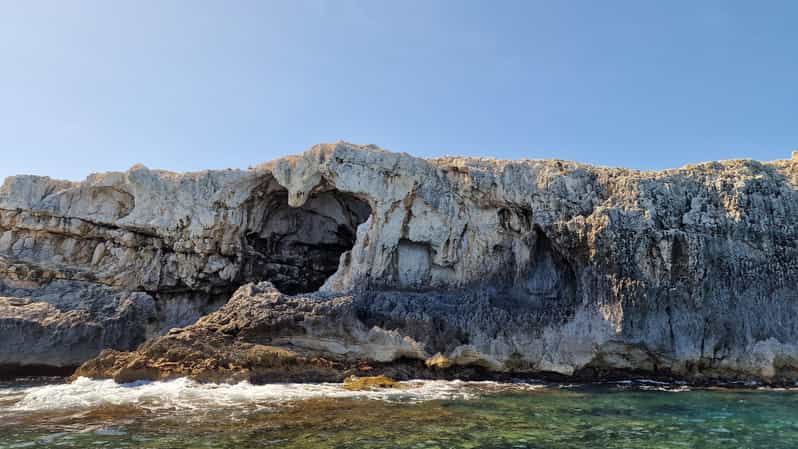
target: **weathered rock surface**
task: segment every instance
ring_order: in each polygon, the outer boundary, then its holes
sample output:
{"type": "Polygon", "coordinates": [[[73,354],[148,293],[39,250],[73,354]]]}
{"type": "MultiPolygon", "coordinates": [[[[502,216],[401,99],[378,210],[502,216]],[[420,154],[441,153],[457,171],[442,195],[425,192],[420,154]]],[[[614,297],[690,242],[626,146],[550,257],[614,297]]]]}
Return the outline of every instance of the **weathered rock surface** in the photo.
{"type": "MultiPolygon", "coordinates": [[[[37,372],[48,373],[47,367],[54,368],[76,366],[108,347],[135,348],[148,337],[156,335],[153,327],[157,320],[156,302],[147,293],[117,291],[97,284],[56,280],[42,287],[27,288],[8,281],[0,281],[0,331],[2,338],[0,349],[1,370],[15,371],[20,367],[27,366],[38,367],[37,372]]],[[[58,373],[57,369],[48,372],[58,373]]]]}
{"type": "Polygon", "coordinates": [[[367,146],[342,143],[316,146],[299,156],[284,158],[247,170],[177,174],[134,167],[129,172],[94,175],[79,184],[34,177],[9,178],[0,191],[0,279],[13,283],[1,290],[10,305],[29,297],[30,305],[0,307],[0,342],[13,342],[0,355],[0,364],[67,365],[94,355],[102,347],[112,349],[80,368],[82,373],[125,380],[189,375],[203,379],[337,379],[367,367],[380,372],[393,368],[417,375],[438,375],[470,369],[499,373],[555,373],[584,376],[616,372],[641,372],[693,379],[757,379],[773,382],[798,380],[798,193],[798,161],[723,161],[657,172],[594,167],[566,161],[502,161],[467,158],[420,159],[367,146]],[[96,323],[113,329],[116,322],[131,323],[128,333],[106,332],[95,347],[81,346],[75,337],[96,323]],[[189,323],[219,307],[238,286],[259,280],[273,283],[243,286],[228,304],[188,327],[150,340],[135,352],[127,352],[143,339],[189,323]],[[50,299],[65,286],[78,289],[96,287],[89,302],[50,299]],[[41,324],[52,314],[54,325],[41,324]]]}

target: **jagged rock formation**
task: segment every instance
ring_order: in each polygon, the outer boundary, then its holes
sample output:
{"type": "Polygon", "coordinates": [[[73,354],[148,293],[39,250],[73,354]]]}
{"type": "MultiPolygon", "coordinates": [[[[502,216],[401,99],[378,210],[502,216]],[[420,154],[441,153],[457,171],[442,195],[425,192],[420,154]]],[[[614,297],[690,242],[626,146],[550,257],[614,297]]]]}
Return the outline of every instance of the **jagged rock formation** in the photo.
{"type": "Polygon", "coordinates": [[[260,380],[338,378],[362,366],[399,367],[421,375],[479,369],[488,372],[547,372],[585,376],[634,371],[693,379],[758,379],[775,382],[798,379],[798,243],[798,161],[724,161],[659,172],[604,168],[563,161],[503,161],[463,158],[420,159],[367,146],[342,143],[316,146],[299,156],[280,159],[246,171],[230,170],[179,175],[135,166],[127,172],[93,175],[80,184],[33,177],[9,178],[0,191],[0,295],[9,297],[0,309],[0,339],[19,346],[0,354],[0,364],[64,366],[86,358],[103,347],[124,351],[175,326],[183,326],[220,307],[236,288],[249,282],[271,281],[241,289],[226,306],[189,327],[148,341],[137,353],[109,351],[80,369],[85,373],[122,379],[187,375],[208,379],[245,377],[260,380]],[[85,305],[57,292],[89,288],[94,291],[85,305]],[[87,334],[97,328],[89,347],[71,336],[87,334]],[[131,323],[126,334],[119,332],[117,322],[131,323]],[[75,357],[51,358],[57,350],[75,357]]]}

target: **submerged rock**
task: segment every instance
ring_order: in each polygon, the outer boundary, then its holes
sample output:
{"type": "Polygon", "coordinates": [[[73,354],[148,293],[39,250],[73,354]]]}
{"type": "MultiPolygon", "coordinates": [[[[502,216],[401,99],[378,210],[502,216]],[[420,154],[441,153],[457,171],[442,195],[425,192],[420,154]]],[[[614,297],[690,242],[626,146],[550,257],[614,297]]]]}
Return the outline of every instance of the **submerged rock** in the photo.
{"type": "Polygon", "coordinates": [[[798,161],[722,161],[657,172],[596,167],[565,161],[503,161],[469,158],[420,159],[367,146],[338,143],[315,146],[302,155],[280,159],[251,169],[178,174],[135,167],[126,172],[93,175],[81,184],[28,176],[9,178],[0,190],[0,294],[8,304],[25,304],[26,310],[0,305],[0,341],[12,342],[0,351],[0,364],[70,366],[110,349],[84,365],[77,373],[123,380],[185,376],[210,380],[337,380],[359,373],[433,377],[477,373],[549,373],[586,378],[628,373],[678,377],[697,381],[747,379],[777,382],[798,380],[798,161]],[[90,302],[61,292],[91,288],[90,302]]]}
{"type": "Polygon", "coordinates": [[[345,389],[355,391],[391,388],[399,388],[402,384],[386,376],[369,376],[359,377],[354,375],[345,379],[343,384],[345,389]]]}

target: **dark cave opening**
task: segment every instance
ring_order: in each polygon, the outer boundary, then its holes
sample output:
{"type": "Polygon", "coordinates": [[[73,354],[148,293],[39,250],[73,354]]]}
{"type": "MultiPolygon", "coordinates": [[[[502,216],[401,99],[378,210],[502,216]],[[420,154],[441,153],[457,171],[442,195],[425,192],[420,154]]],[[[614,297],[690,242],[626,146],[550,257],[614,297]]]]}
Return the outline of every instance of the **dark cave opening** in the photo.
{"type": "Polygon", "coordinates": [[[352,195],[335,190],[324,191],[311,195],[304,205],[295,208],[288,205],[287,191],[282,190],[270,193],[258,209],[259,219],[254,229],[245,236],[247,249],[244,262],[244,277],[249,280],[266,280],[272,282],[282,293],[297,294],[317,291],[338,269],[341,255],[352,249],[355,243],[357,227],[369,217],[371,209],[368,203],[352,195]]]}

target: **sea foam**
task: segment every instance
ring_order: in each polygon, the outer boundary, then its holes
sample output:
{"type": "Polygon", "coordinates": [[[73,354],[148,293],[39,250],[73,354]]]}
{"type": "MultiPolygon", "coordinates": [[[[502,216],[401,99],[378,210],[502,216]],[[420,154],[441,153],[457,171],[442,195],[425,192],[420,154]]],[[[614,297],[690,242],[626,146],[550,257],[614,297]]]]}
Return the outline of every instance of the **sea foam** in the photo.
{"type": "Polygon", "coordinates": [[[316,384],[297,384],[293,383],[279,384],[255,385],[245,382],[233,384],[198,383],[185,378],[166,381],[119,384],[111,380],[94,380],[86,378],[78,378],[73,383],[30,387],[19,391],[20,398],[13,406],[14,411],[37,411],[67,409],[83,409],[106,405],[133,405],[153,410],[176,409],[205,409],[215,407],[243,407],[276,405],[313,398],[358,399],[367,399],[402,402],[413,402],[454,399],[471,399],[483,393],[502,388],[507,385],[489,382],[439,381],[422,380],[405,382],[405,388],[352,391],[344,389],[341,384],[324,383],[316,384]]]}

